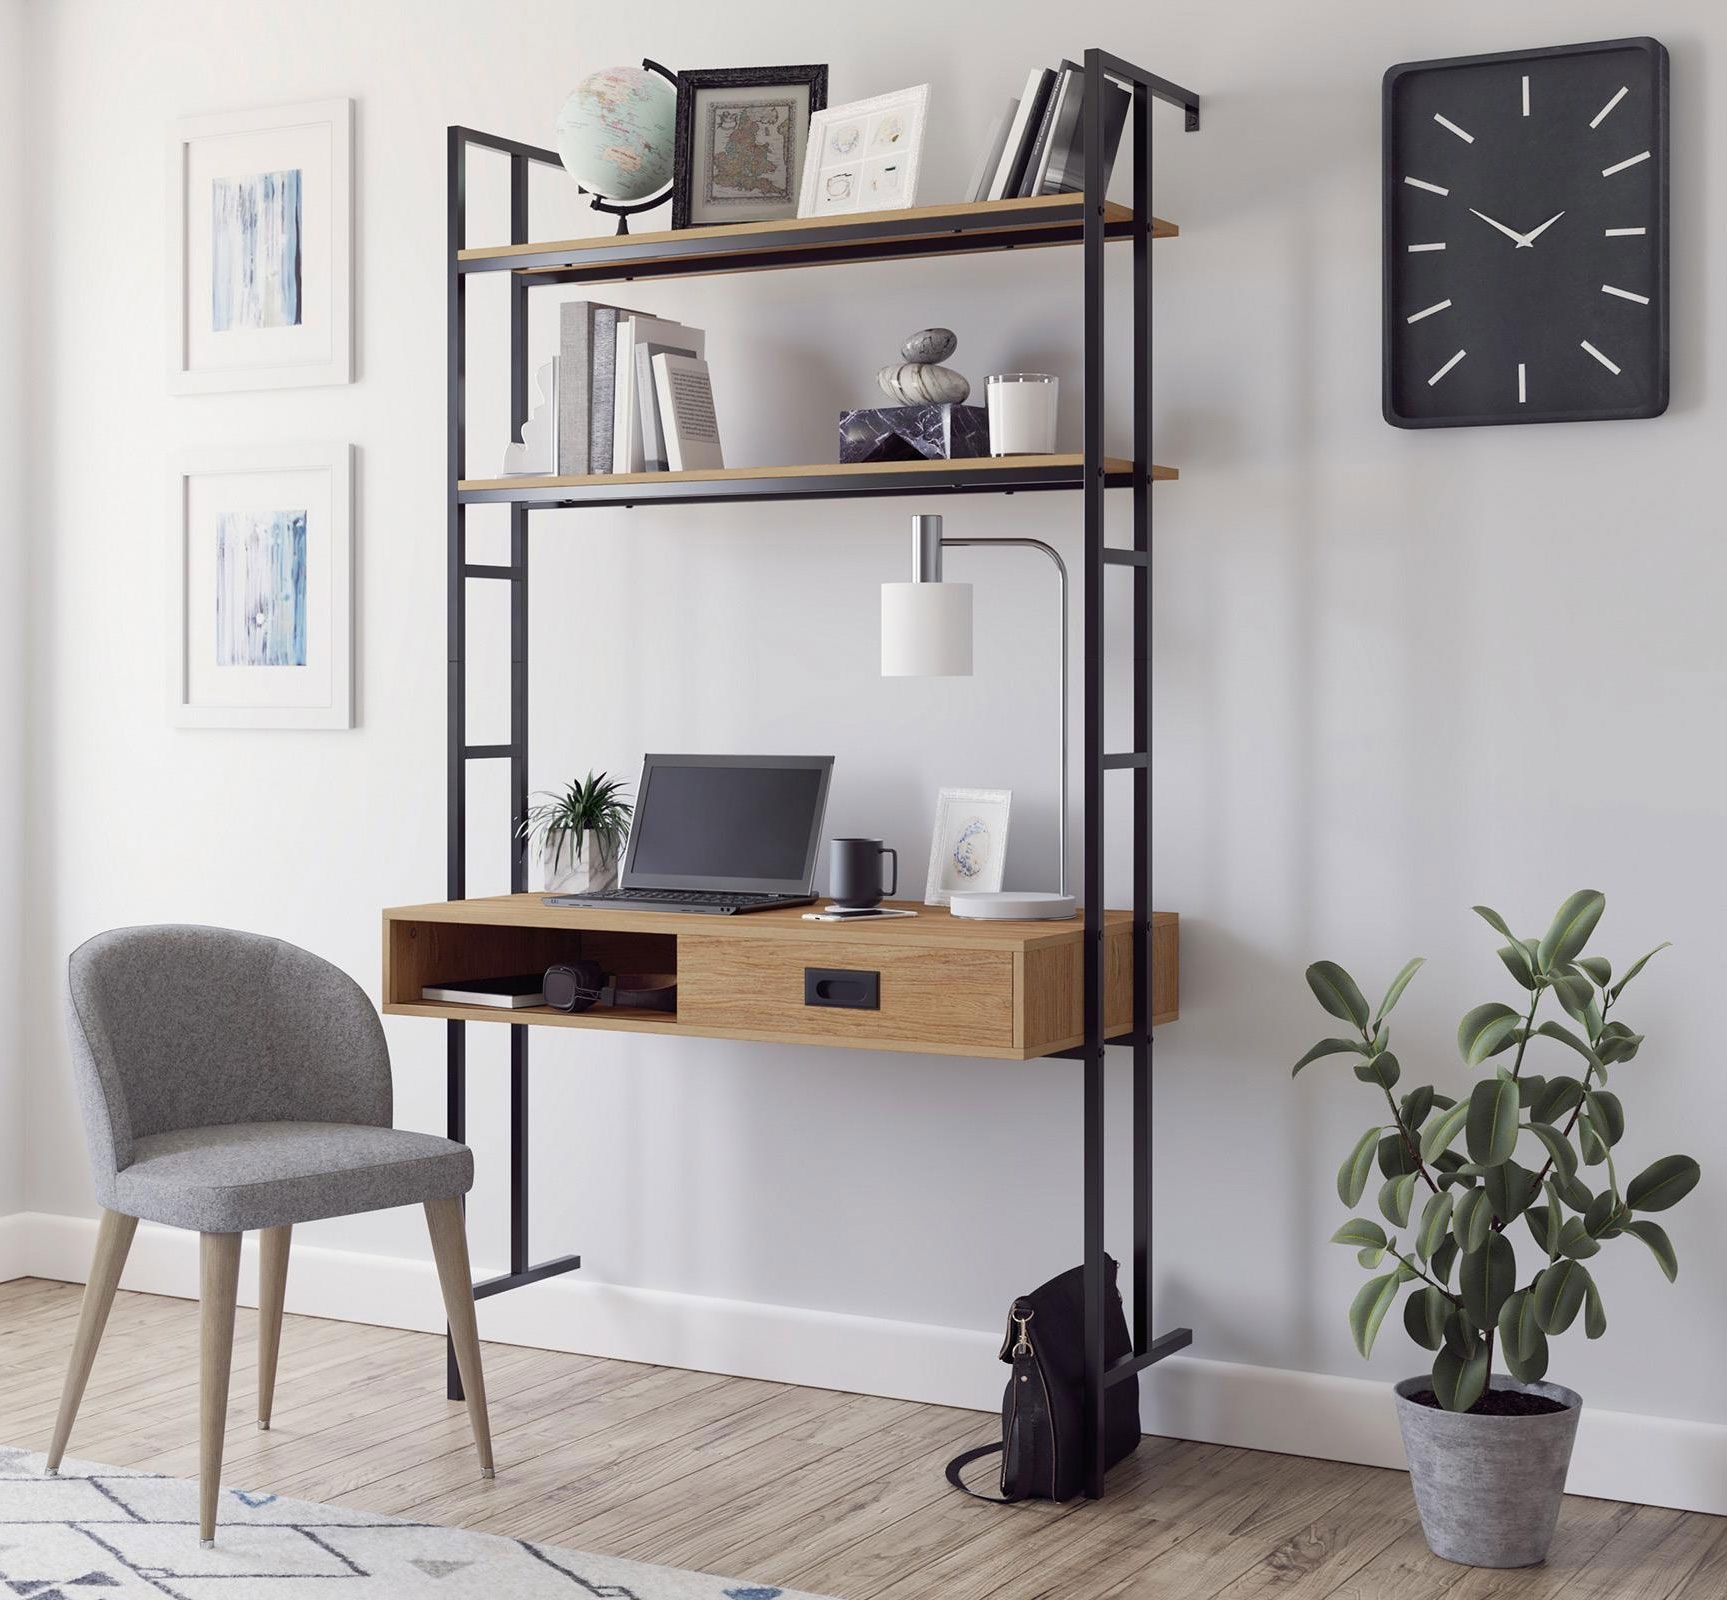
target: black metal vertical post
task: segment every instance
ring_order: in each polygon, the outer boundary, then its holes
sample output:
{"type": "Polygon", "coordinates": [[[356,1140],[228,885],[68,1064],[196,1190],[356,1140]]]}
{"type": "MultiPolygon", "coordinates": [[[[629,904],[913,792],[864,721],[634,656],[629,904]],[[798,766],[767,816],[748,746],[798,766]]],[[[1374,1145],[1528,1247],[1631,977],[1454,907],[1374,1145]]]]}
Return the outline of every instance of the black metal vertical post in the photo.
{"type": "Polygon", "coordinates": [[[1105,362],[1104,251],[1105,241],[1103,145],[1105,76],[1100,52],[1088,49],[1085,56],[1084,138],[1085,154],[1082,253],[1083,299],[1084,735],[1085,757],[1084,828],[1083,1066],[1084,1396],[1086,1494],[1101,1497],[1104,1475],[1105,1333],[1104,960],[1104,698],[1103,599],[1105,512],[1104,454],[1105,362]]]}

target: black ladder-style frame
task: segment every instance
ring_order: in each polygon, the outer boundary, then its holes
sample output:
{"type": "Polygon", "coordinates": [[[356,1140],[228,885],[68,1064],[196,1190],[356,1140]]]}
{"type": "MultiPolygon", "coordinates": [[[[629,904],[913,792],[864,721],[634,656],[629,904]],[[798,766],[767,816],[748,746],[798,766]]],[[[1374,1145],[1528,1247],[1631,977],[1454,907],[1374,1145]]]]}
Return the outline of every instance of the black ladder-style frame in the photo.
{"type": "MultiPolygon", "coordinates": [[[[1102,1494],[1105,1398],[1110,1388],[1192,1342],[1191,1329],[1152,1334],[1152,883],[1151,706],[1153,686],[1151,582],[1152,244],[1153,101],[1179,106],[1188,132],[1200,128],[1197,95],[1095,48],[1085,53],[1085,164],[1082,217],[1083,401],[1084,1045],[1059,1054],[1082,1062],[1084,1286],[1088,1495],[1102,1494]],[[1105,221],[1104,88],[1111,79],[1131,92],[1132,240],[1133,463],[1131,548],[1105,542],[1105,471],[1105,243],[1123,230],[1105,221]],[[1111,1044],[1131,1046],[1133,1056],[1132,1353],[1110,1364],[1105,1355],[1105,1061],[1111,1044]],[[1134,838],[1134,1029],[1126,1036],[1104,1038],[1103,881],[1106,774],[1132,771],[1134,838]],[[1104,580],[1107,566],[1128,567],[1133,581],[1133,751],[1104,749],[1104,580]]],[[[508,760],[511,813],[510,892],[527,890],[529,849],[518,833],[527,810],[529,511],[560,502],[545,489],[464,492],[467,277],[474,272],[505,270],[509,285],[511,427],[518,434],[528,415],[528,295],[535,285],[676,275],[701,230],[666,246],[621,239],[576,270],[559,272],[557,256],[464,259],[468,151],[475,148],[504,155],[509,161],[510,243],[527,244],[529,164],[562,166],[556,152],[454,125],[447,131],[448,445],[447,511],[448,667],[446,889],[450,899],[466,898],[467,763],[477,760],[508,760]],[[510,736],[505,744],[469,745],[466,712],[466,593],[469,580],[504,581],[510,588],[510,736]],[[510,504],[509,563],[491,566],[467,561],[465,505],[484,500],[510,504]]],[[[528,1027],[510,1024],[510,1261],[508,1273],[474,1285],[479,1299],[573,1271],[582,1264],[575,1254],[532,1265],[529,1249],[528,1027]]],[[[849,498],[860,486],[836,479],[731,481],[726,499],[849,498]]],[[[466,1139],[466,1024],[450,1020],[447,1029],[447,1125],[451,1139],[466,1139]]],[[[919,254],[918,241],[895,238],[901,230],[863,224],[845,259],[919,254]]],[[[781,256],[769,241],[752,240],[751,265],[807,265],[807,239],[787,239],[781,256]]],[[[712,485],[680,493],[670,483],[656,499],[699,501],[716,497],[712,485]]],[[[908,496],[957,492],[960,485],[905,485],[908,496]]],[[[926,253],[953,253],[955,234],[930,239],[926,253]]],[[[462,1397],[453,1352],[448,1363],[448,1394],[462,1397]]],[[[1028,229],[1024,244],[1048,242],[1028,229]]]]}

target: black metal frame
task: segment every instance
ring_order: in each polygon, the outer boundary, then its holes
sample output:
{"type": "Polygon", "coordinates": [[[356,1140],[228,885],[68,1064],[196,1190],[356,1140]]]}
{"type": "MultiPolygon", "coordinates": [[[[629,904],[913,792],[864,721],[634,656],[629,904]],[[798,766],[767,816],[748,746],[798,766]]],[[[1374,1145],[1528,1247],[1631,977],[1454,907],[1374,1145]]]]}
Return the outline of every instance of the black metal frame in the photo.
{"type": "MultiPolygon", "coordinates": [[[[968,235],[964,221],[932,238],[907,219],[834,226],[846,247],[827,261],[953,252],[957,241],[981,249],[1073,241],[1075,224],[1082,249],[1084,438],[1081,467],[1029,468],[984,482],[917,472],[748,480],[462,491],[467,273],[511,269],[511,407],[518,428],[527,412],[527,293],[542,284],[684,274],[705,269],[690,259],[713,245],[698,232],[677,240],[622,239],[577,266],[559,253],[463,260],[466,152],[470,146],[503,153],[511,162],[511,243],[527,243],[527,163],[560,164],[555,153],[455,126],[449,129],[449,459],[448,490],[449,662],[447,891],[452,900],[466,896],[466,762],[507,758],[511,764],[513,893],[526,888],[527,849],[518,832],[526,812],[528,517],[534,507],[733,499],[822,498],[1081,488],[1083,499],[1084,864],[1084,1045],[1056,1054],[1082,1062],[1086,1490],[1094,1499],[1103,1492],[1105,1395],[1115,1385],[1192,1342],[1191,1329],[1152,1334],[1152,799],[1150,755],[1152,681],[1152,101],[1181,107],[1187,132],[1199,129],[1198,96],[1095,48],[1084,53],[1086,174],[1071,217],[1063,206],[1058,226],[968,235]],[[1132,1352],[1112,1364],[1105,1359],[1105,1061],[1110,1044],[1133,1049],[1133,1217],[1132,1352]],[[1116,770],[1132,771],[1134,825],[1133,964],[1134,1025],[1129,1035],[1104,1036],[1103,876],[1106,781],[1116,770]],[[511,733],[506,745],[469,746],[465,732],[465,584],[472,578],[511,583],[511,733]],[[1105,242],[1126,233],[1133,249],[1133,470],[1112,474],[1105,458],[1105,242]],[[1133,582],[1133,751],[1104,749],[1104,580],[1109,567],[1126,567],[1133,582]],[[1114,221],[1106,214],[1102,157],[1104,88],[1111,79],[1132,93],[1133,218],[1114,221]],[[504,567],[466,562],[465,507],[489,501],[511,505],[510,564],[504,567]],[[1132,486],[1132,546],[1106,544],[1105,490],[1132,486]]],[[[579,1256],[528,1265],[528,1055],[525,1025],[511,1024],[511,1261],[509,1273],[474,1288],[480,1298],[574,1270],[579,1256]]],[[[449,1136],[465,1135],[465,1023],[449,1021],[447,1069],[449,1136]]],[[[810,250],[760,234],[737,252],[749,268],[812,265],[810,250]]],[[[461,1392],[452,1358],[449,1393],[461,1392]]]]}

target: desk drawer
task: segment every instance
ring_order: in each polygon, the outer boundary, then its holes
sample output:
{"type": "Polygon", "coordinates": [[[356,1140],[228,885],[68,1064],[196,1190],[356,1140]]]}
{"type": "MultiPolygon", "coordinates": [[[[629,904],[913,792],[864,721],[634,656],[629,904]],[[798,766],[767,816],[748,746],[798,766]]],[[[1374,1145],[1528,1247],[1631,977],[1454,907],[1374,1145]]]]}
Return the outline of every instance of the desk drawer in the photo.
{"type": "MultiPolygon", "coordinates": [[[[899,946],[831,938],[746,939],[680,934],[678,1019],[688,1025],[848,1043],[914,1044],[922,1048],[1009,1050],[1014,1046],[1015,986],[1014,958],[1010,951],[899,946]],[[806,969],[879,975],[874,1009],[807,1001],[806,969]]],[[[858,984],[858,996],[867,998],[867,984],[858,984]]]]}

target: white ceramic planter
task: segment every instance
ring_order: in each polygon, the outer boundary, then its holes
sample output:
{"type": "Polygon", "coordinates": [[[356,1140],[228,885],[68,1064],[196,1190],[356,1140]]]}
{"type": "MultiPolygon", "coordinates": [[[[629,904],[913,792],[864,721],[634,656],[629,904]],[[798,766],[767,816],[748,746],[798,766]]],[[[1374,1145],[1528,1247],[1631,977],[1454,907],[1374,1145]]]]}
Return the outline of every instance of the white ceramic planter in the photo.
{"type": "Polygon", "coordinates": [[[543,840],[540,860],[545,893],[582,894],[613,888],[617,883],[619,866],[617,849],[606,851],[598,834],[590,829],[584,831],[579,844],[569,833],[548,833],[543,840]]]}

